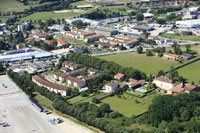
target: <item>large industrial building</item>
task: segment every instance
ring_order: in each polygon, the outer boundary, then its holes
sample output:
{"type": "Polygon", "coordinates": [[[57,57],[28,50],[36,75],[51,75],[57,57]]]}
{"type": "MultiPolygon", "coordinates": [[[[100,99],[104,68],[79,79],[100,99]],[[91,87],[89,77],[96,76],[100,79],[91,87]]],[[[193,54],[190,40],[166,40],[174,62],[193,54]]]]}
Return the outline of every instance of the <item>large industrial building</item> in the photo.
{"type": "Polygon", "coordinates": [[[200,24],[200,19],[195,19],[191,20],[187,20],[181,21],[176,21],[176,25],[177,27],[190,28],[198,28],[200,24]]]}
{"type": "Polygon", "coordinates": [[[5,52],[1,55],[0,56],[0,62],[13,62],[22,61],[36,59],[40,60],[38,59],[48,58],[54,56],[51,53],[43,51],[37,51],[33,49],[27,48],[29,49],[22,49],[9,51],[5,52]]]}

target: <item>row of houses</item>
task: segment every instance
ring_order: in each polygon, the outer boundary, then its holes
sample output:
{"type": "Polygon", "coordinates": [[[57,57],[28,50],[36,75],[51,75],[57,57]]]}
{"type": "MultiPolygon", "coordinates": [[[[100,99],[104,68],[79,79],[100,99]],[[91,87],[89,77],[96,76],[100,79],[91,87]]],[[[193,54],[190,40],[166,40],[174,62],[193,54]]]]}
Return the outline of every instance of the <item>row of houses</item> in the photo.
{"type": "Polygon", "coordinates": [[[71,29],[71,31],[66,32],[66,36],[67,36],[74,39],[80,40],[86,42],[91,42],[98,41],[99,39],[104,37],[104,35],[100,34],[96,34],[95,32],[87,31],[85,31],[77,29],[71,29]]]}

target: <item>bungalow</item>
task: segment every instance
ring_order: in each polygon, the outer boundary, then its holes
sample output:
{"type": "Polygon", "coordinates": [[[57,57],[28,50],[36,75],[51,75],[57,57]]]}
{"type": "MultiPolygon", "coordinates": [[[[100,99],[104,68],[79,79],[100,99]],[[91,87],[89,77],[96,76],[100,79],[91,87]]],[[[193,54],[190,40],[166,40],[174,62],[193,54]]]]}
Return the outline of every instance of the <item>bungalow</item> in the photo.
{"type": "Polygon", "coordinates": [[[182,59],[184,60],[188,60],[192,58],[192,55],[187,53],[183,53],[181,56],[182,59]]]}
{"type": "Polygon", "coordinates": [[[133,83],[137,82],[137,80],[132,78],[131,79],[130,77],[129,82],[133,83]]]}
{"type": "Polygon", "coordinates": [[[114,78],[120,80],[124,80],[125,78],[124,74],[119,73],[115,75],[114,78]]]}
{"type": "Polygon", "coordinates": [[[155,77],[154,81],[152,82],[156,84],[156,86],[160,88],[168,91],[168,90],[172,89],[175,85],[174,81],[171,79],[165,76],[161,76],[159,77],[155,77]]]}
{"type": "Polygon", "coordinates": [[[179,55],[168,53],[164,53],[163,56],[164,57],[172,59],[179,60],[181,56],[179,55]]]}
{"type": "Polygon", "coordinates": [[[35,39],[33,38],[35,37],[31,36],[27,38],[26,37],[25,42],[27,42],[33,40],[35,39]]]}
{"type": "Polygon", "coordinates": [[[70,95],[71,91],[71,87],[70,89],[69,87],[56,84],[53,83],[48,81],[49,80],[44,79],[43,77],[39,75],[36,75],[32,77],[33,82],[39,85],[40,86],[46,87],[47,89],[56,93],[60,93],[62,96],[66,96],[70,95]]]}

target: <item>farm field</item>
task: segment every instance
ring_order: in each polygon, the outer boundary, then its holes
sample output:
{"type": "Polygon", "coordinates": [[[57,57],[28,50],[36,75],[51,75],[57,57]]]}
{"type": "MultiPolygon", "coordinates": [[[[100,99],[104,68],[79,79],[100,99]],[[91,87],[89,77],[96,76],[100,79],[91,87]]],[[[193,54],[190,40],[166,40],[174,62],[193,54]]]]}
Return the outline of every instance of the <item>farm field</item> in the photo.
{"type": "Polygon", "coordinates": [[[119,112],[125,115],[130,117],[131,116],[140,114],[146,111],[147,111],[148,107],[151,103],[152,97],[148,96],[147,96],[143,98],[139,98],[132,96],[126,95],[128,94],[123,94],[121,97],[123,98],[119,98],[116,96],[108,97],[100,101],[103,103],[108,103],[110,105],[111,109],[119,112]],[[124,98],[125,96],[126,98],[126,99],[124,98]]]}
{"type": "Polygon", "coordinates": [[[178,69],[179,75],[183,76],[185,78],[189,80],[187,80],[190,84],[193,80],[195,84],[196,85],[200,85],[200,81],[199,83],[200,79],[200,60],[196,62],[184,67],[180,69],[178,69]]]}
{"type": "Polygon", "coordinates": [[[104,59],[108,61],[112,61],[119,64],[120,65],[127,67],[132,67],[142,71],[146,73],[146,74],[150,74],[155,75],[157,74],[159,70],[163,70],[165,71],[169,70],[169,69],[172,65],[177,66],[181,65],[176,61],[174,60],[170,60],[163,58],[162,58],[155,56],[150,57],[145,54],[139,54],[135,52],[128,52],[130,53],[125,53],[117,54],[113,55],[101,56],[98,58],[104,59]]]}
{"type": "Polygon", "coordinates": [[[163,37],[176,39],[181,40],[185,40],[196,41],[200,41],[200,36],[193,35],[183,36],[177,36],[173,34],[166,33],[161,35],[163,36],[163,37]]]}
{"type": "Polygon", "coordinates": [[[21,21],[35,20],[39,20],[39,19],[43,20],[43,21],[51,18],[52,19],[56,19],[61,18],[59,19],[65,18],[69,18],[80,15],[80,13],[78,12],[73,12],[59,13],[55,13],[51,11],[49,12],[39,12],[28,16],[21,19],[21,21]]]}

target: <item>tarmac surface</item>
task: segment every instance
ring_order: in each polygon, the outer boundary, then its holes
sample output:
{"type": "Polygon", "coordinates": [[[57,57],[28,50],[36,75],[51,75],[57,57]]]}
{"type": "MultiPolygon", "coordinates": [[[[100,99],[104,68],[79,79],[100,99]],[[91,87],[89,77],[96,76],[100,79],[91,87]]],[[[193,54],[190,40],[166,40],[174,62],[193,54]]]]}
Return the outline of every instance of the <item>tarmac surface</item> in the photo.
{"type": "Polygon", "coordinates": [[[28,97],[9,79],[7,75],[0,76],[0,132],[1,133],[34,133],[32,132],[39,133],[63,133],[63,130],[59,127],[57,125],[53,125],[49,122],[50,118],[44,113],[42,113],[33,106],[31,104],[27,99],[28,97]],[[6,127],[3,127],[1,124],[2,122],[6,122],[10,125],[6,127]]]}

